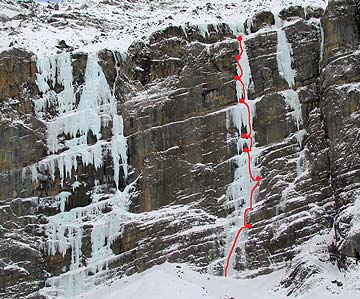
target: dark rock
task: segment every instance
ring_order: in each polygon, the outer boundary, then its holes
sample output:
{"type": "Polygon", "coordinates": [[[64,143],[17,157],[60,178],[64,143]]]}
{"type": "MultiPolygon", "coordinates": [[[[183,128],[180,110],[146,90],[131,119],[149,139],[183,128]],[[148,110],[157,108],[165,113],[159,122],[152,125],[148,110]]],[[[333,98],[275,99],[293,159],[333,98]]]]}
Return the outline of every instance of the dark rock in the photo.
{"type": "Polygon", "coordinates": [[[64,49],[68,50],[72,50],[73,48],[71,46],[67,45],[65,40],[60,40],[58,43],[58,45],[56,47],[63,50],[64,49]]]}
{"type": "Polygon", "coordinates": [[[289,21],[290,20],[294,18],[298,18],[305,19],[305,11],[303,7],[301,6],[289,6],[289,7],[280,11],[279,16],[281,19],[289,21]]]}
{"type": "Polygon", "coordinates": [[[247,53],[248,54],[254,88],[249,90],[249,97],[253,99],[264,94],[273,92],[277,90],[286,89],[288,85],[284,79],[280,75],[278,70],[276,52],[277,54],[277,33],[274,31],[268,31],[251,38],[246,41],[247,53]],[[266,56],[266,60],[262,58],[266,56]]]}
{"type": "Polygon", "coordinates": [[[322,65],[328,64],[332,61],[340,57],[344,54],[353,51],[357,49],[359,42],[359,32],[357,24],[357,20],[355,6],[355,2],[350,0],[345,1],[330,1],[326,10],[324,16],[321,20],[322,26],[324,29],[324,44],[322,65]]]}
{"type": "Polygon", "coordinates": [[[307,6],[305,10],[306,18],[307,20],[313,18],[319,18],[323,16],[324,14],[324,10],[321,8],[316,8],[309,6],[307,6]]]}
{"type": "Polygon", "coordinates": [[[294,61],[293,66],[296,71],[296,86],[299,86],[309,84],[318,80],[319,74],[319,70],[317,66],[319,64],[320,56],[320,52],[321,44],[320,46],[321,37],[319,28],[312,24],[303,20],[300,20],[295,23],[285,28],[286,36],[291,45],[294,61]]]}
{"type": "Polygon", "coordinates": [[[0,100],[1,102],[9,98],[20,98],[25,89],[34,95],[37,89],[35,82],[36,76],[36,63],[34,54],[21,49],[14,48],[7,51],[0,53],[0,100]]]}
{"type": "Polygon", "coordinates": [[[261,29],[265,27],[271,26],[275,24],[275,19],[273,14],[269,11],[263,11],[258,13],[253,17],[247,20],[244,25],[246,31],[250,33],[254,33],[261,29]]]}

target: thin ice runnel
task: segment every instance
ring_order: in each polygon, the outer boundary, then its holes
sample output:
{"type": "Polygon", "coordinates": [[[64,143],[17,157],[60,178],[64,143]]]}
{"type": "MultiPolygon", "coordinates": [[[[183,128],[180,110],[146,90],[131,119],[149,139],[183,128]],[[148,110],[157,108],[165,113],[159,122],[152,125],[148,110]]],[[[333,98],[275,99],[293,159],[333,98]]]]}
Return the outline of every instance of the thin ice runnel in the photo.
{"type": "MultiPolygon", "coordinates": [[[[58,252],[64,256],[67,250],[71,249],[71,259],[70,272],[49,280],[50,284],[57,289],[64,289],[65,296],[72,296],[80,291],[85,282],[77,281],[90,273],[95,273],[102,270],[107,263],[106,261],[112,256],[111,244],[121,234],[121,226],[126,216],[130,191],[133,187],[129,184],[122,193],[119,189],[120,164],[122,164],[125,180],[128,176],[127,157],[127,143],[123,131],[123,121],[121,116],[117,114],[116,100],[114,96],[115,88],[111,91],[98,61],[97,55],[89,55],[85,73],[85,82],[78,106],[76,103],[73,85],[71,58],[68,53],[45,59],[39,59],[38,66],[37,82],[43,97],[35,102],[36,111],[39,118],[44,118],[46,107],[53,106],[59,115],[47,123],[48,133],[48,151],[53,154],[42,161],[36,166],[31,168],[32,174],[38,167],[49,171],[55,180],[55,169],[59,168],[61,184],[65,178],[72,176],[72,171],[76,171],[79,156],[84,165],[93,165],[97,170],[103,163],[103,157],[106,152],[111,152],[114,165],[114,179],[116,187],[115,193],[105,200],[98,201],[105,194],[92,194],[93,203],[83,208],[76,208],[65,212],[65,204],[71,192],[61,192],[56,198],[60,208],[60,213],[49,218],[47,229],[49,254],[54,255],[58,252]],[[92,249],[92,256],[86,260],[88,265],[85,269],[81,262],[82,256],[81,250],[83,234],[82,228],[85,223],[94,227],[91,233],[92,249]],[[110,142],[102,140],[101,127],[109,125],[109,119],[112,120],[112,137],[110,142]],[[98,141],[93,145],[87,145],[87,135],[91,131],[98,141]],[[63,86],[63,91],[57,94],[52,89],[57,84],[63,86]],[[71,140],[59,141],[58,135],[69,135],[71,140]],[[111,212],[102,213],[106,206],[111,206],[111,212]],[[59,155],[57,151],[66,149],[59,155]]],[[[96,187],[94,193],[99,193],[101,188],[96,187]]]]}
{"type": "Polygon", "coordinates": [[[292,67],[292,52],[291,45],[288,43],[285,32],[281,27],[282,25],[282,21],[276,13],[275,18],[275,26],[277,29],[277,62],[279,73],[286,81],[290,88],[294,86],[295,82],[295,71],[292,67]]]}
{"type": "MultiPolygon", "coordinates": [[[[242,225],[243,219],[242,207],[250,205],[249,204],[250,193],[253,186],[247,167],[248,163],[246,155],[241,155],[242,150],[244,145],[248,144],[248,140],[241,138],[242,127],[245,127],[249,133],[248,122],[248,115],[246,106],[238,103],[227,115],[227,124],[232,123],[237,129],[237,154],[235,158],[237,166],[234,176],[234,181],[231,183],[226,192],[229,207],[236,209],[230,217],[230,232],[227,236],[225,248],[225,257],[229,253],[233,238],[238,228],[242,225]]],[[[248,91],[252,89],[253,85],[251,77],[251,72],[245,45],[243,43],[243,54],[241,58],[240,63],[243,69],[243,73],[242,80],[245,86],[245,90],[248,91]]],[[[240,84],[237,84],[236,88],[237,92],[237,98],[242,98],[243,96],[240,84]]],[[[255,113],[255,104],[257,100],[248,101],[251,111],[255,113]]],[[[251,113],[250,123],[252,124],[253,120],[253,113],[251,113]]],[[[253,152],[256,152],[255,143],[253,146],[253,152]]],[[[245,99],[248,100],[248,92],[246,92],[245,99]]],[[[254,131],[252,133],[253,140],[255,136],[254,131]]],[[[234,255],[230,261],[234,262],[234,255]]],[[[257,168],[252,166],[252,170],[257,168]]],[[[238,70],[239,75],[240,70],[238,70]]]]}
{"type": "Polygon", "coordinates": [[[280,92],[284,98],[284,100],[289,107],[293,110],[290,114],[295,121],[297,126],[298,131],[299,131],[301,126],[303,123],[302,113],[301,106],[298,94],[297,92],[291,89],[288,90],[280,92]]]}
{"type": "MultiPolygon", "coordinates": [[[[276,12],[275,15],[275,26],[277,29],[277,61],[279,73],[286,81],[290,89],[285,91],[281,92],[287,105],[289,105],[293,112],[289,112],[295,121],[297,126],[297,130],[299,131],[301,126],[303,123],[301,107],[299,99],[297,92],[291,89],[295,86],[295,77],[296,71],[292,67],[292,49],[286,37],[285,31],[282,28],[282,22],[280,18],[276,12]]],[[[299,145],[301,145],[300,135],[298,133],[295,137],[297,138],[299,145]]]]}

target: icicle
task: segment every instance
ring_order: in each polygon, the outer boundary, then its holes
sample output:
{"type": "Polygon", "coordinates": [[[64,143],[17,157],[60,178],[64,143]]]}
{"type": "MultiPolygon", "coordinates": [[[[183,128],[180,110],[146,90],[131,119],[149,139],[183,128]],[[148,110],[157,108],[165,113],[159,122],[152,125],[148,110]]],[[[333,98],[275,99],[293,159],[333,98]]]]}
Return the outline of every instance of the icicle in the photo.
{"type": "Polygon", "coordinates": [[[285,32],[281,27],[282,25],[282,21],[276,13],[275,18],[275,26],[277,29],[277,62],[279,73],[286,81],[290,88],[294,86],[295,82],[295,71],[292,67],[292,50],[290,45],[287,40],[285,32]]]}
{"type": "Polygon", "coordinates": [[[245,34],[245,32],[244,23],[242,22],[238,23],[233,23],[228,24],[230,30],[233,34],[235,36],[242,35],[240,34],[245,34]]]}
{"type": "MultiPolygon", "coordinates": [[[[72,296],[79,293],[89,282],[84,281],[88,274],[94,274],[106,268],[107,262],[113,255],[110,245],[118,238],[129,204],[128,200],[132,185],[127,185],[123,192],[119,190],[120,169],[122,165],[125,181],[128,175],[127,152],[127,141],[123,133],[123,118],[117,114],[117,104],[114,96],[116,87],[115,82],[112,91],[109,86],[98,60],[98,56],[93,54],[88,56],[85,74],[85,81],[78,105],[76,105],[73,84],[71,57],[67,54],[62,54],[54,58],[45,59],[39,63],[38,81],[44,94],[43,98],[35,102],[42,117],[47,106],[52,106],[59,113],[47,122],[48,144],[48,152],[52,154],[38,163],[39,170],[48,171],[54,181],[57,167],[62,187],[66,178],[71,177],[76,170],[80,161],[84,166],[93,165],[96,170],[103,166],[104,154],[110,154],[113,160],[114,176],[117,191],[112,195],[102,193],[101,183],[95,180],[95,187],[91,195],[91,204],[85,207],[74,208],[69,211],[65,211],[66,202],[71,193],[66,191],[61,192],[56,198],[60,209],[60,213],[50,217],[46,231],[48,238],[48,251],[50,256],[59,253],[64,256],[68,250],[71,250],[70,272],[49,280],[52,287],[62,291],[67,296],[72,296]],[[84,225],[92,226],[91,236],[92,256],[86,259],[86,263],[82,262],[82,255],[81,251],[84,225]],[[112,124],[112,136],[110,141],[102,140],[101,128],[112,124]],[[91,131],[97,140],[95,144],[88,145],[88,135],[91,131]],[[51,89],[56,84],[64,86],[63,91],[57,94],[51,89]],[[62,135],[67,135],[65,140],[62,135]]],[[[82,184],[77,179],[72,185],[73,191],[82,184]]],[[[119,68],[116,75],[119,76],[119,68]]]]}
{"type": "Polygon", "coordinates": [[[41,93],[42,92],[43,93],[49,90],[50,88],[55,86],[56,74],[56,56],[52,56],[48,58],[37,59],[37,70],[38,70],[36,83],[41,93]],[[49,85],[50,82],[50,86],[49,85]]]}
{"type": "Polygon", "coordinates": [[[305,134],[306,134],[306,130],[305,129],[301,129],[303,130],[300,130],[294,133],[294,135],[300,148],[302,148],[302,144],[305,134]]]}
{"type": "Polygon", "coordinates": [[[57,107],[57,111],[61,114],[71,111],[75,108],[76,98],[74,93],[73,80],[73,71],[71,61],[71,57],[69,53],[64,52],[57,57],[57,63],[58,67],[57,68],[58,78],[57,82],[64,87],[64,90],[57,95],[58,104],[57,107]]]}
{"type": "Polygon", "coordinates": [[[208,24],[198,24],[196,25],[198,30],[198,31],[202,37],[203,36],[205,38],[207,38],[209,35],[208,24]]]}
{"type": "Polygon", "coordinates": [[[320,65],[323,59],[324,43],[324,31],[321,21],[319,23],[321,37],[320,50],[320,56],[319,65],[320,65]]]}
{"type": "Polygon", "coordinates": [[[65,191],[60,193],[56,196],[57,202],[58,200],[58,205],[60,209],[60,212],[64,212],[65,210],[65,206],[66,202],[68,199],[68,198],[71,194],[72,193],[68,192],[65,191]]]}

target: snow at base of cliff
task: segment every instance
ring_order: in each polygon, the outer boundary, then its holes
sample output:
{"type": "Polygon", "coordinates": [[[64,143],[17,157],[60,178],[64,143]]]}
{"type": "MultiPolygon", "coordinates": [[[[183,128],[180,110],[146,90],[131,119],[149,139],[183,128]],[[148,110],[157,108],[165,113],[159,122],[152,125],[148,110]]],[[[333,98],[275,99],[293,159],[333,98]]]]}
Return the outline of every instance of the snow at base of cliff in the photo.
{"type": "MultiPolygon", "coordinates": [[[[251,299],[278,299],[293,298],[287,296],[276,290],[276,286],[280,281],[285,272],[281,271],[251,279],[236,280],[236,279],[213,276],[208,274],[201,274],[192,270],[186,264],[174,264],[166,263],[154,267],[142,273],[116,280],[111,284],[100,286],[75,298],[97,299],[99,298],[106,299],[113,299],[117,298],[132,299],[232,299],[238,299],[242,298],[251,299]]],[[[297,297],[299,299],[352,299],[359,298],[360,292],[356,293],[347,289],[345,277],[334,268],[329,268],[327,275],[322,285],[319,286],[310,293],[306,293],[297,297]],[[341,287],[331,281],[341,281],[345,284],[341,287]]]]}

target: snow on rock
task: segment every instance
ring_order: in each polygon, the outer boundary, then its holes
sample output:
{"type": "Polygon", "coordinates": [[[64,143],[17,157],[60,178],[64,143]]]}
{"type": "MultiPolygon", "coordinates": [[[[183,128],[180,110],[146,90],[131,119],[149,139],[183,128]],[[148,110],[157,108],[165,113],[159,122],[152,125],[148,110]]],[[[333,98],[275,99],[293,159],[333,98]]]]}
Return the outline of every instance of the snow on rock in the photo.
{"type": "Polygon", "coordinates": [[[300,131],[300,127],[303,123],[302,112],[301,105],[299,99],[298,92],[291,89],[288,90],[280,92],[284,98],[285,103],[294,111],[289,112],[289,113],[296,122],[297,128],[300,131]]]}
{"type": "MultiPolygon", "coordinates": [[[[356,252],[358,250],[357,239],[360,234],[360,191],[353,191],[354,203],[349,205],[341,211],[339,215],[337,220],[339,225],[341,229],[348,227],[348,230],[346,231],[346,235],[340,235],[338,236],[340,240],[339,245],[339,250],[346,251],[352,255],[360,254],[356,252]],[[349,219],[351,219],[349,224],[349,219]]],[[[357,173],[354,170],[353,173],[357,173]]]]}
{"type": "Polygon", "coordinates": [[[226,0],[222,1],[214,0],[203,1],[199,0],[139,1],[127,0],[123,1],[79,0],[65,0],[58,3],[59,11],[47,3],[35,2],[27,9],[15,4],[6,4],[0,13],[10,18],[0,26],[4,33],[0,45],[0,51],[6,50],[12,45],[25,48],[41,56],[58,51],[58,42],[63,39],[67,45],[86,52],[96,52],[104,48],[126,51],[129,46],[134,40],[148,37],[151,33],[172,25],[184,25],[190,21],[195,25],[199,24],[199,28],[205,34],[207,30],[206,24],[228,23],[236,31],[241,28],[244,21],[250,16],[260,11],[279,9],[293,5],[310,5],[316,7],[325,7],[327,0],[295,0],[291,1],[271,0],[242,1],[226,0]],[[21,19],[16,16],[21,13],[25,18],[21,19]],[[85,26],[86,34],[83,35],[85,26]],[[32,17],[27,17],[30,13],[32,17]]]}
{"type": "Polygon", "coordinates": [[[287,270],[279,285],[283,287],[277,292],[290,297],[297,298],[356,298],[360,296],[359,271],[359,266],[355,263],[350,263],[347,271],[340,271],[337,267],[335,263],[331,263],[329,259],[328,248],[334,240],[334,228],[313,236],[299,248],[299,252],[294,258],[292,263],[287,270]]]}

